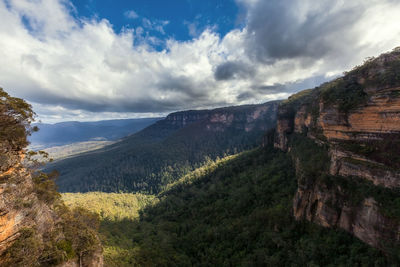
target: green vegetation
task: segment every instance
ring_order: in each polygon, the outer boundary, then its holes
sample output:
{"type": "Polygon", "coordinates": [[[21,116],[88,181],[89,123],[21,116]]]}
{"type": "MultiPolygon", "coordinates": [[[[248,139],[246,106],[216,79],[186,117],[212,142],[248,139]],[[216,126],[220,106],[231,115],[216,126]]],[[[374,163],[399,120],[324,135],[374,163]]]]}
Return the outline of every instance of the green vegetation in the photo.
{"type": "Polygon", "coordinates": [[[291,149],[291,154],[298,162],[299,166],[297,174],[297,178],[300,184],[305,185],[312,185],[321,177],[325,175],[328,171],[330,164],[330,158],[328,154],[328,147],[326,144],[322,144],[318,145],[315,141],[303,135],[297,134],[291,134],[289,138],[290,145],[291,149]]]}
{"type": "Polygon", "coordinates": [[[377,58],[371,57],[366,59],[364,63],[360,66],[356,66],[353,70],[345,74],[349,75],[362,76],[366,78],[364,82],[365,86],[371,86],[381,88],[392,87],[400,85],[400,76],[399,72],[400,66],[400,51],[399,46],[392,51],[388,53],[383,54],[377,58]],[[382,61],[382,56],[384,58],[382,61]]]}
{"type": "Polygon", "coordinates": [[[392,133],[386,134],[377,134],[376,139],[371,139],[364,141],[344,141],[339,144],[343,149],[366,157],[370,159],[383,164],[389,168],[396,169],[400,169],[400,134],[392,133]]]}
{"type": "MultiPolygon", "coordinates": [[[[21,218],[19,224],[24,225],[13,238],[17,238],[4,253],[5,266],[54,266],[71,259],[82,259],[100,249],[96,233],[98,228],[98,216],[80,208],[68,209],[61,200],[61,196],[56,190],[55,181],[57,173],[46,174],[36,170],[38,160],[33,160],[30,165],[33,169],[28,169],[29,175],[20,175],[18,171],[2,178],[2,182],[5,188],[2,194],[6,205],[11,204],[3,211],[6,213],[11,212],[20,212],[21,209],[26,209],[20,213],[27,217],[21,218]],[[30,194],[31,188],[24,183],[26,179],[32,179],[33,183],[33,191],[38,199],[29,196],[29,200],[24,200],[26,190],[30,194]],[[45,211],[48,216],[43,216],[39,225],[44,226],[48,225],[49,229],[39,229],[35,224],[40,211],[45,211]]],[[[22,99],[11,97],[0,88],[0,146],[2,155],[0,164],[4,164],[8,168],[16,167],[19,159],[16,155],[24,152],[24,148],[28,145],[27,136],[37,129],[30,126],[34,116],[31,106],[22,99]],[[16,162],[9,164],[8,160],[13,157],[16,162]]],[[[27,159],[30,159],[36,155],[47,156],[45,152],[27,152],[27,159]]]]}
{"type": "Polygon", "coordinates": [[[24,267],[25,266],[38,266],[41,264],[38,260],[40,253],[40,249],[41,245],[40,241],[37,236],[35,229],[29,228],[22,228],[19,233],[20,235],[19,237],[7,251],[6,256],[8,260],[5,264],[8,266],[24,267]]]}
{"type": "Polygon", "coordinates": [[[296,113],[301,106],[306,104],[310,104],[313,99],[315,98],[315,94],[316,90],[310,89],[306,89],[290,96],[287,100],[283,101],[282,102],[279,109],[280,111],[278,115],[279,119],[288,119],[289,121],[293,121],[296,114],[296,113]]]}
{"type": "Polygon", "coordinates": [[[298,106],[302,104],[308,99],[312,97],[314,89],[307,89],[299,92],[288,97],[288,99],[283,101],[281,105],[285,105],[298,106]]]}
{"type": "MultiPolygon", "coordinates": [[[[207,165],[183,177],[158,195],[159,201],[147,206],[148,202],[134,206],[146,206],[139,211],[140,217],[136,219],[129,218],[107,219],[103,220],[100,227],[105,245],[105,259],[108,266],[287,266],[385,266],[389,264],[382,254],[346,233],[333,229],[327,229],[305,222],[296,222],[292,216],[292,201],[297,185],[291,159],[287,154],[269,149],[260,149],[221,159],[213,162],[209,161],[207,165]]],[[[115,218],[111,209],[106,209],[111,213],[103,214],[103,218],[115,218]]],[[[99,195],[99,204],[109,197],[105,193],[99,195]]],[[[91,198],[91,194],[82,194],[72,199],[91,198]]],[[[121,199],[128,197],[140,200],[137,196],[122,194],[121,199]]],[[[110,201],[109,207],[115,204],[110,201]]]]}
{"type": "Polygon", "coordinates": [[[132,247],[132,236],[134,232],[135,221],[139,216],[139,211],[148,205],[154,204],[158,201],[155,196],[129,193],[114,193],[92,192],[86,193],[63,193],[62,197],[67,206],[74,208],[82,207],[99,215],[101,221],[100,228],[100,237],[102,241],[104,250],[103,252],[106,263],[111,266],[123,266],[119,264],[127,264],[131,255],[130,250],[132,247]]]}
{"type": "Polygon", "coordinates": [[[339,111],[346,113],[366,103],[368,99],[368,95],[365,90],[367,87],[374,87],[379,89],[400,86],[400,75],[399,71],[400,67],[400,51],[398,47],[391,52],[384,54],[377,58],[368,58],[361,66],[357,66],[350,71],[346,72],[344,76],[319,87],[323,101],[327,104],[334,104],[338,106],[339,111]]]}
{"type": "Polygon", "coordinates": [[[34,127],[30,127],[30,123],[33,121],[35,114],[32,110],[31,106],[22,99],[18,98],[12,97],[1,88],[0,89],[0,139],[2,143],[15,149],[20,149],[25,147],[28,145],[27,136],[38,129],[34,127]]]}
{"type": "Polygon", "coordinates": [[[367,94],[363,91],[364,87],[358,81],[356,76],[347,75],[343,77],[322,85],[319,89],[321,92],[321,97],[325,104],[334,104],[338,106],[339,111],[347,114],[351,110],[359,107],[367,102],[368,98],[367,94]]]}
{"type": "Polygon", "coordinates": [[[56,162],[49,166],[48,170],[57,169],[60,173],[60,177],[57,182],[61,192],[84,192],[91,191],[114,192],[138,192],[146,194],[156,194],[163,190],[166,186],[193,170],[206,164],[208,160],[236,153],[253,148],[261,142],[262,137],[266,130],[273,127],[276,121],[275,109],[277,102],[263,104],[270,110],[249,125],[248,120],[260,106],[256,105],[232,107],[208,111],[190,111],[177,113],[175,118],[162,120],[139,132],[126,138],[122,141],[98,150],[90,152],[71,158],[56,162]],[[226,123],[223,118],[232,117],[231,123],[226,123]],[[218,118],[212,121],[212,117],[218,118]],[[221,121],[216,120],[221,117],[221,121]],[[246,131],[245,127],[250,127],[246,131]]]}
{"type": "Polygon", "coordinates": [[[386,216],[400,221],[400,188],[391,189],[375,185],[370,181],[356,177],[347,178],[349,177],[332,176],[326,175],[322,177],[324,184],[328,186],[328,189],[336,190],[336,194],[340,194],[342,200],[352,205],[356,206],[362,203],[366,198],[373,198],[378,203],[380,211],[386,216]],[[337,190],[339,186],[341,190],[337,190]]]}
{"type": "Polygon", "coordinates": [[[136,193],[114,193],[92,192],[86,193],[63,193],[62,198],[65,204],[70,207],[82,207],[99,215],[101,220],[113,220],[134,219],[138,217],[138,211],[146,206],[155,202],[156,200],[155,196],[136,193]]]}
{"type": "Polygon", "coordinates": [[[53,266],[71,259],[82,259],[93,254],[101,248],[97,236],[99,225],[99,220],[98,215],[80,207],[76,207],[72,209],[68,208],[61,199],[61,195],[57,192],[54,180],[56,179],[58,173],[47,174],[39,172],[33,175],[34,189],[39,200],[53,209],[60,220],[56,227],[50,231],[39,235],[35,228],[22,228],[21,234],[8,252],[7,252],[10,257],[9,261],[10,266],[53,266]],[[23,249],[19,253],[20,247],[26,246],[31,251],[28,253],[23,249]],[[33,262],[32,265],[26,265],[26,261],[33,262]]]}
{"type": "MultiPolygon", "coordinates": [[[[298,167],[297,178],[302,186],[312,186],[319,184],[326,186],[328,190],[334,190],[336,194],[340,195],[340,199],[356,206],[366,199],[371,197],[377,201],[382,212],[387,216],[400,220],[400,189],[390,189],[375,185],[371,182],[361,178],[355,177],[342,177],[329,175],[330,159],[328,153],[328,146],[325,144],[318,145],[315,141],[299,134],[292,134],[290,137],[291,154],[298,162],[298,167]]],[[[352,159],[346,159],[357,164],[366,164],[365,162],[361,163],[352,159]]],[[[349,142],[348,145],[356,145],[349,142]]],[[[359,148],[365,150],[365,147],[359,148]]]]}

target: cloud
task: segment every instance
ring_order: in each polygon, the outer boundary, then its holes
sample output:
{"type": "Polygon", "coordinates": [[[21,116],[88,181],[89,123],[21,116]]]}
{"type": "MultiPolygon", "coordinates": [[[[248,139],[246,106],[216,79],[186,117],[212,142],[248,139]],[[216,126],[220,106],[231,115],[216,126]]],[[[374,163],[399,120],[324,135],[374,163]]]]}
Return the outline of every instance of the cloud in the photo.
{"type": "Polygon", "coordinates": [[[244,62],[227,61],[217,66],[215,71],[214,76],[216,80],[228,80],[238,78],[250,78],[254,76],[254,74],[255,70],[254,70],[253,66],[243,63],[244,62]]]}
{"type": "Polygon", "coordinates": [[[399,42],[399,25],[394,21],[394,17],[399,15],[400,3],[396,1],[386,0],[381,1],[375,0],[334,1],[326,0],[317,1],[313,0],[280,0],[262,1],[238,1],[247,8],[247,38],[246,52],[252,58],[261,62],[269,64],[280,60],[291,59],[298,59],[306,66],[322,59],[338,59],[343,64],[345,58],[350,56],[350,60],[357,57],[348,54],[361,52],[365,55],[366,51],[370,50],[374,55],[378,47],[386,46],[388,40],[391,44],[388,48],[394,45],[395,41],[399,42]],[[374,37],[371,33],[383,30],[387,34],[374,37]],[[388,29],[393,30],[390,37],[388,29]]]}
{"type": "Polygon", "coordinates": [[[191,37],[198,37],[201,32],[200,32],[198,28],[199,24],[197,21],[193,22],[184,21],[184,25],[186,25],[188,29],[188,32],[191,37]]]}
{"type": "Polygon", "coordinates": [[[129,19],[135,19],[139,18],[139,15],[133,10],[128,10],[124,12],[124,16],[129,19]]]}
{"type": "Polygon", "coordinates": [[[156,20],[152,21],[146,18],[144,18],[143,17],[142,22],[143,27],[147,29],[156,31],[162,33],[160,34],[165,34],[164,27],[168,25],[169,23],[169,21],[165,20],[156,20]]]}
{"type": "Polygon", "coordinates": [[[163,34],[167,21],[142,19],[142,27],[115,31],[109,21],[99,18],[89,20],[78,17],[71,3],[67,0],[51,1],[10,0],[0,0],[0,59],[0,85],[14,96],[23,97],[32,103],[40,118],[51,121],[75,118],[81,120],[97,118],[110,118],[146,116],[193,108],[210,108],[219,106],[262,102],[287,97],[293,92],[315,86],[362,62],[364,58],[385,52],[400,44],[400,28],[397,20],[400,15],[400,3],[391,0],[339,1],[284,0],[280,1],[237,0],[242,7],[245,19],[242,28],[234,29],[222,37],[210,26],[199,33],[192,40],[181,42],[166,36],[162,41],[153,35],[151,31],[163,34]]]}

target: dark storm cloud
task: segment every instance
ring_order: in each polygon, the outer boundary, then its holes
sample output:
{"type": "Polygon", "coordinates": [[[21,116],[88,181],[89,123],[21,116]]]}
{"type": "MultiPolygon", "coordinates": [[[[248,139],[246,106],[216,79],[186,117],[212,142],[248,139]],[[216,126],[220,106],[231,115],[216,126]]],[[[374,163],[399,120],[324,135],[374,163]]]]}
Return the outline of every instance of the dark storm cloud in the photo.
{"type": "Polygon", "coordinates": [[[358,20],[363,13],[364,9],[362,5],[348,5],[343,8],[335,8],[338,2],[322,0],[317,2],[310,1],[288,0],[269,0],[267,1],[258,1],[253,6],[248,9],[248,31],[247,35],[248,41],[246,49],[248,54],[260,61],[266,63],[271,63],[280,59],[285,59],[307,57],[315,59],[322,57],[334,50],[339,42],[345,43],[357,36],[350,36],[350,33],[342,30],[349,27],[358,20]]]}
{"type": "Polygon", "coordinates": [[[254,67],[249,65],[242,62],[234,61],[227,61],[217,66],[217,67],[214,73],[214,77],[217,81],[224,80],[228,80],[236,78],[250,78],[254,76],[255,71],[254,67]]]}

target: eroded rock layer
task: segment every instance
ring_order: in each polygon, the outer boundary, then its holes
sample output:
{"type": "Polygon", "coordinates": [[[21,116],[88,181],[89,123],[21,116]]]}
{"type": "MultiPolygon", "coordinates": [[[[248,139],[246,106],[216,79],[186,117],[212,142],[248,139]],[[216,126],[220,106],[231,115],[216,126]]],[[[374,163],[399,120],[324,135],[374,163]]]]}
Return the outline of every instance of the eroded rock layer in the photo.
{"type": "MultiPolygon", "coordinates": [[[[400,201],[400,57],[400,49],[396,49],[391,52],[369,60],[364,65],[357,67],[340,78],[312,90],[307,90],[292,96],[279,106],[277,126],[273,146],[291,153],[296,163],[299,188],[294,199],[294,216],[298,219],[306,219],[327,227],[339,227],[351,233],[372,246],[385,250],[391,247],[399,246],[400,236],[400,219],[395,201],[400,201]],[[307,159],[300,159],[299,145],[304,139],[313,140],[315,151],[326,149],[327,165],[313,172],[307,172],[304,168],[312,168],[311,159],[316,163],[319,159],[311,156],[307,159]],[[381,197],[386,194],[391,197],[381,197]]],[[[307,150],[306,146],[301,148],[307,150]]]]}

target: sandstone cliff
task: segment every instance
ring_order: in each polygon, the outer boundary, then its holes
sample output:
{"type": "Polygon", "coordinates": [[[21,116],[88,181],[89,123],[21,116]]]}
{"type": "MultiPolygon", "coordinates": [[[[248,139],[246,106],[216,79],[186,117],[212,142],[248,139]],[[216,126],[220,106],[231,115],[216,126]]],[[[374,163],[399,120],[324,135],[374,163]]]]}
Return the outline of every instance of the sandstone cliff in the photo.
{"type": "Polygon", "coordinates": [[[399,246],[400,238],[400,74],[400,49],[398,48],[391,52],[368,60],[361,66],[356,67],[342,77],[311,90],[307,90],[294,95],[280,105],[274,142],[274,146],[290,153],[295,161],[298,181],[298,190],[294,199],[294,216],[298,219],[306,219],[327,227],[339,227],[353,234],[365,242],[387,252],[399,246]]]}
{"type": "Polygon", "coordinates": [[[95,230],[96,226],[96,218],[83,210],[69,210],[63,203],[59,195],[56,191],[52,177],[26,167],[24,159],[26,155],[26,137],[30,131],[29,124],[33,115],[29,105],[20,99],[12,98],[0,88],[0,124],[1,128],[0,141],[0,266],[102,266],[102,250],[95,230]]]}
{"type": "Polygon", "coordinates": [[[182,111],[169,114],[164,121],[159,121],[164,123],[182,127],[195,123],[200,123],[204,124],[205,128],[211,131],[223,131],[232,126],[239,130],[243,130],[247,132],[254,130],[264,130],[269,129],[270,123],[275,121],[277,108],[278,108],[279,101],[273,101],[262,104],[254,105],[233,106],[231,107],[219,108],[211,110],[196,110],[182,111]]]}

